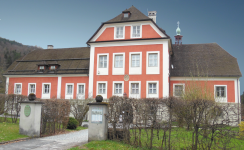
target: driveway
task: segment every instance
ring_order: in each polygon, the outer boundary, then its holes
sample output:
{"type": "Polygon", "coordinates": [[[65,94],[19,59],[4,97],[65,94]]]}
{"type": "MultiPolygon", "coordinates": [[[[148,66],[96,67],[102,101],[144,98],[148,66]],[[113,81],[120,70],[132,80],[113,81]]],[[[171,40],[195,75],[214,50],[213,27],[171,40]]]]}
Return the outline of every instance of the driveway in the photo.
{"type": "Polygon", "coordinates": [[[12,143],[4,145],[0,145],[0,150],[49,150],[53,149],[64,150],[72,147],[75,146],[84,144],[88,142],[88,129],[86,129],[84,130],[78,131],[65,134],[58,135],[40,138],[29,139],[25,141],[15,142],[17,143],[12,143]]]}

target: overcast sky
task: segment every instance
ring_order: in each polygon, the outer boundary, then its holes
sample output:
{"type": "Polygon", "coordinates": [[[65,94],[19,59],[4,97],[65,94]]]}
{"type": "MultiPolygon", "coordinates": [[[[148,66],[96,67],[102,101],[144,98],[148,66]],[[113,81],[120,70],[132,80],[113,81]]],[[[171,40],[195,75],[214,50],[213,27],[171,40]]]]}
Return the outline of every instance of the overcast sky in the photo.
{"type": "MultiPolygon", "coordinates": [[[[244,0],[238,0],[233,1],[229,0],[156,0],[152,1],[146,0],[136,0],[138,1],[129,0],[70,0],[0,0],[0,37],[5,38],[19,42],[25,45],[36,45],[45,48],[49,45],[54,45],[54,48],[85,47],[87,41],[94,33],[101,24],[113,18],[132,5],[133,5],[143,13],[147,15],[147,11],[157,10],[157,24],[166,31],[167,34],[172,37],[174,43],[174,37],[177,26],[177,21],[180,21],[181,36],[183,34],[183,44],[210,43],[216,42],[233,56],[237,58],[242,73],[244,73],[244,51],[243,47],[244,41],[244,0]]],[[[244,79],[241,77],[241,94],[244,90],[244,79]]]]}

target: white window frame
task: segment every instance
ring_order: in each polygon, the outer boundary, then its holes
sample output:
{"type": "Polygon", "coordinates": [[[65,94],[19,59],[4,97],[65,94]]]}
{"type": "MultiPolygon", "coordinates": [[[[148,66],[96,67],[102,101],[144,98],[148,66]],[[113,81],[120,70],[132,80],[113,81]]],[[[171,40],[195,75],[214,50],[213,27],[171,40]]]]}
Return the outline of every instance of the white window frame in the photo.
{"type": "Polygon", "coordinates": [[[22,93],[22,83],[14,83],[14,94],[16,94],[21,95],[22,93]],[[17,84],[21,85],[20,93],[16,93],[16,85],[19,85],[17,84]]]}
{"type": "Polygon", "coordinates": [[[42,83],[42,99],[50,99],[51,91],[51,83],[42,83]],[[49,86],[49,93],[48,94],[44,94],[45,87],[43,86],[47,84],[48,84],[49,86]]]}
{"type": "Polygon", "coordinates": [[[108,85],[107,87],[107,81],[97,81],[96,94],[96,95],[100,95],[103,96],[104,99],[107,99],[107,95],[108,87],[107,89],[108,85]],[[105,87],[106,89],[104,94],[101,94],[97,91],[99,90],[99,86],[97,86],[101,83],[105,83],[105,87]]]}
{"type": "Polygon", "coordinates": [[[160,74],[160,51],[149,51],[147,52],[146,65],[147,63],[146,68],[146,74],[160,74]],[[157,54],[158,55],[157,66],[155,67],[149,67],[149,54],[157,54]]]}
{"type": "Polygon", "coordinates": [[[129,55],[129,74],[142,74],[142,52],[130,52],[129,55]],[[139,54],[140,56],[140,66],[138,67],[132,67],[132,55],[134,55],[135,54],[139,54]]]}
{"type": "Polygon", "coordinates": [[[131,25],[131,38],[142,38],[142,25],[140,24],[141,25],[136,24],[138,25],[131,25]],[[135,26],[140,26],[140,36],[138,37],[133,37],[133,27],[135,26]]]}
{"type": "Polygon", "coordinates": [[[175,93],[175,86],[178,85],[183,85],[183,95],[185,91],[185,84],[183,83],[174,83],[173,86],[173,96],[178,97],[182,97],[180,96],[176,96],[175,93]]]}
{"type": "Polygon", "coordinates": [[[159,98],[159,81],[147,81],[146,84],[147,84],[146,87],[146,97],[149,98],[159,98]],[[149,90],[149,84],[156,84],[156,93],[151,93],[150,95],[149,90]]]}
{"type": "Polygon", "coordinates": [[[50,68],[50,70],[55,70],[56,68],[56,66],[55,65],[51,65],[50,68]]]}
{"type": "Polygon", "coordinates": [[[114,28],[114,39],[124,39],[125,37],[125,26],[116,26],[114,28]],[[123,29],[123,34],[121,38],[117,38],[116,35],[117,37],[117,28],[121,28],[122,27],[123,29]]]}
{"type": "Polygon", "coordinates": [[[125,53],[113,53],[113,65],[112,69],[113,67],[112,74],[115,75],[124,75],[125,69],[125,53]],[[118,55],[123,55],[123,67],[121,68],[116,68],[115,65],[115,56],[118,55]]]}
{"type": "Polygon", "coordinates": [[[214,85],[214,97],[216,102],[225,103],[229,102],[228,101],[227,89],[227,85],[214,85]],[[216,88],[219,87],[225,87],[226,97],[216,97],[216,91],[217,93],[216,88]]]}
{"type": "Polygon", "coordinates": [[[28,83],[28,90],[27,94],[28,96],[31,92],[30,93],[31,88],[30,85],[35,85],[35,90],[34,94],[36,94],[36,83],[28,83]]]}
{"type": "Polygon", "coordinates": [[[85,99],[85,92],[86,86],[85,85],[87,84],[83,83],[77,83],[77,92],[76,96],[77,94],[77,99],[85,99]],[[83,85],[84,87],[84,93],[83,94],[79,94],[79,85],[83,85]]]}
{"type": "Polygon", "coordinates": [[[141,98],[141,81],[129,81],[129,97],[132,98],[137,98],[137,99],[141,98]],[[138,83],[139,85],[139,93],[138,94],[134,94],[130,93],[132,92],[131,88],[132,88],[131,84],[134,83],[138,83]]]}
{"type": "Polygon", "coordinates": [[[108,75],[108,74],[109,68],[108,70],[109,66],[109,54],[107,53],[99,53],[101,54],[97,54],[97,75],[108,75]],[[107,58],[107,67],[105,68],[99,68],[99,62],[100,56],[105,56],[106,54],[107,58]]]}
{"type": "Polygon", "coordinates": [[[113,82],[112,88],[113,87],[112,91],[113,89],[112,93],[113,95],[118,96],[123,96],[124,90],[124,81],[113,81],[113,82]],[[115,91],[115,84],[122,84],[122,93],[120,94],[116,94],[115,91]]]}
{"type": "Polygon", "coordinates": [[[74,91],[74,83],[66,83],[65,90],[65,99],[73,99],[74,91]],[[67,91],[68,87],[67,89],[68,85],[72,85],[72,94],[70,95],[68,95],[67,91]]]}

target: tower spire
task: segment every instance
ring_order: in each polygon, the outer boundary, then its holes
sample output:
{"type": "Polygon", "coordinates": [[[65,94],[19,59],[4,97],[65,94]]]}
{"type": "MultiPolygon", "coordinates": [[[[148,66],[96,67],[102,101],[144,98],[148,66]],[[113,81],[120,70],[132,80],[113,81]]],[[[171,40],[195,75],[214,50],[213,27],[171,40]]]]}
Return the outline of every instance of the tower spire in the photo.
{"type": "Polygon", "coordinates": [[[181,31],[179,27],[180,22],[178,20],[177,24],[178,26],[176,30],[175,43],[175,45],[182,45],[182,37],[184,36],[180,35],[181,31]]]}

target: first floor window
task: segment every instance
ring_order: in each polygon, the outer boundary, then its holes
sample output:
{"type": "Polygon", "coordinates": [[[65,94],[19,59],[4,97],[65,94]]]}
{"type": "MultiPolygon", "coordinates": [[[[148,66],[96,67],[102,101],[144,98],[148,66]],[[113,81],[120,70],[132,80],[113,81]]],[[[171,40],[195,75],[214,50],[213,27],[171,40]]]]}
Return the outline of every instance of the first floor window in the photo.
{"type": "Polygon", "coordinates": [[[139,83],[132,83],[131,86],[131,94],[139,94],[139,83]]]}
{"type": "Polygon", "coordinates": [[[72,95],[73,91],[73,85],[67,85],[67,95],[72,95]]]}
{"type": "Polygon", "coordinates": [[[123,55],[115,55],[115,66],[113,67],[118,68],[123,68],[123,55]]]}
{"type": "Polygon", "coordinates": [[[99,58],[99,68],[107,68],[107,55],[100,55],[99,58]]]}
{"type": "Polygon", "coordinates": [[[140,37],[140,26],[133,26],[132,38],[133,37],[140,37]]]}
{"type": "Polygon", "coordinates": [[[99,83],[98,86],[98,93],[101,94],[105,94],[106,92],[106,84],[104,83],[99,83]]]}
{"type": "Polygon", "coordinates": [[[140,67],[140,54],[132,54],[131,57],[131,67],[140,67]]]}
{"type": "Polygon", "coordinates": [[[44,87],[43,94],[49,94],[50,92],[50,85],[48,84],[44,84],[44,87]]]}
{"type": "Polygon", "coordinates": [[[115,83],[115,87],[114,91],[115,89],[114,93],[117,94],[122,94],[122,83],[115,83]]]}
{"type": "Polygon", "coordinates": [[[116,38],[123,38],[123,27],[117,27],[116,30],[116,38]]]}
{"type": "Polygon", "coordinates": [[[216,87],[215,91],[217,92],[215,94],[217,95],[215,96],[219,98],[226,97],[226,86],[216,86],[215,89],[216,87]]]}
{"type": "Polygon", "coordinates": [[[84,85],[78,85],[78,94],[84,94],[84,85]]]}
{"type": "Polygon", "coordinates": [[[34,95],[36,91],[35,88],[36,88],[35,85],[36,84],[29,84],[29,93],[34,93],[34,95]]]}
{"type": "Polygon", "coordinates": [[[149,83],[149,94],[156,94],[157,92],[157,88],[155,87],[157,87],[156,84],[157,83],[149,83]]]}
{"type": "Polygon", "coordinates": [[[15,84],[15,94],[21,94],[21,84],[15,84]]]}
{"type": "Polygon", "coordinates": [[[182,85],[174,85],[174,96],[182,96],[183,94],[184,86],[182,85]]]}
{"type": "Polygon", "coordinates": [[[151,67],[157,67],[158,65],[158,54],[149,54],[149,58],[148,56],[149,59],[148,64],[149,62],[148,66],[151,67]]]}

